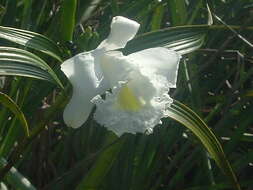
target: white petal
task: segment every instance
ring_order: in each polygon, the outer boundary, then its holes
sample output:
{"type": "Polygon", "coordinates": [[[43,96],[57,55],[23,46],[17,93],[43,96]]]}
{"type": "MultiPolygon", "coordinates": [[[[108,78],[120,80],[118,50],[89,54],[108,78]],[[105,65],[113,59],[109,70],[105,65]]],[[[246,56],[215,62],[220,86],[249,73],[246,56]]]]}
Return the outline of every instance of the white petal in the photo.
{"type": "MultiPolygon", "coordinates": [[[[168,94],[169,89],[170,85],[167,79],[162,75],[157,74],[153,68],[149,69],[143,68],[142,65],[136,65],[135,70],[130,72],[126,82],[120,83],[112,89],[112,93],[107,93],[104,101],[100,96],[96,96],[92,101],[96,104],[97,108],[94,114],[94,119],[100,124],[106,127],[113,132],[119,136],[126,132],[134,134],[138,132],[144,133],[145,131],[150,133],[155,126],[161,123],[160,119],[164,117],[166,112],[165,111],[170,105],[172,101],[168,94]]],[[[133,64],[131,59],[128,63],[133,64]]],[[[123,57],[126,58],[127,56],[123,57]]]]}
{"type": "Polygon", "coordinates": [[[75,56],[67,60],[61,65],[61,69],[69,79],[73,87],[73,93],[72,97],[70,101],[66,107],[63,114],[64,122],[69,126],[75,128],[80,127],[87,119],[92,109],[93,105],[90,101],[98,92],[98,88],[99,82],[96,76],[94,68],[94,58],[90,52],[82,53],[75,56]]]}
{"type": "Polygon", "coordinates": [[[129,19],[121,16],[117,16],[113,18],[111,24],[111,30],[109,35],[107,39],[102,42],[98,47],[99,48],[104,48],[107,50],[113,50],[117,49],[124,48],[128,41],[134,38],[139,28],[140,24],[135,21],[129,19]]]}
{"type": "Polygon", "coordinates": [[[104,75],[104,78],[108,80],[110,84],[111,89],[119,83],[117,82],[129,80],[128,79],[129,73],[134,70],[135,70],[133,63],[132,64],[130,59],[129,59],[120,52],[118,51],[110,51],[103,54],[100,59],[100,66],[102,71],[104,75]]]}
{"type": "Polygon", "coordinates": [[[144,68],[146,68],[153,69],[156,74],[159,74],[165,76],[170,84],[171,89],[176,87],[176,85],[178,68],[181,55],[174,51],[166,49],[167,48],[157,47],[158,48],[153,48],[147,49],[128,55],[128,57],[135,61],[137,63],[144,68]]]}

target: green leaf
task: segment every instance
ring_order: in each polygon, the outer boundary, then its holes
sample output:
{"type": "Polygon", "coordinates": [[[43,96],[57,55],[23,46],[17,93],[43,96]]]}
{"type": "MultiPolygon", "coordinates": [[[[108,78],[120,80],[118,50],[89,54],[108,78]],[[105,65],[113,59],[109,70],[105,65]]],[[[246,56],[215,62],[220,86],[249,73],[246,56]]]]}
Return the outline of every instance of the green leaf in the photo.
{"type": "Polygon", "coordinates": [[[24,130],[25,135],[28,137],[29,137],[29,128],[25,117],[23,113],[19,107],[10,97],[5,94],[1,92],[0,93],[0,103],[3,104],[3,105],[11,110],[19,120],[22,125],[22,126],[24,130]]]}
{"type": "Polygon", "coordinates": [[[162,25],[162,21],[164,13],[165,7],[164,8],[163,4],[161,4],[157,6],[154,11],[152,18],[151,26],[151,30],[155,30],[160,29],[161,25],[162,25]]]}
{"type": "Polygon", "coordinates": [[[95,163],[88,173],[80,183],[77,187],[77,190],[90,190],[101,189],[101,186],[104,178],[109,171],[118,155],[125,140],[123,139],[118,140],[120,141],[115,141],[119,138],[114,134],[115,133],[109,132],[106,138],[106,145],[110,146],[107,148],[100,154],[95,163]]]}
{"type": "Polygon", "coordinates": [[[37,56],[25,50],[15,48],[5,47],[0,47],[0,75],[6,75],[21,76],[30,77],[38,79],[45,80],[58,84],[59,86],[63,88],[63,86],[58,78],[52,69],[41,59],[37,56]]]}
{"type": "Polygon", "coordinates": [[[138,36],[133,40],[128,43],[125,49],[126,54],[142,50],[147,48],[158,47],[158,46],[163,47],[174,50],[178,52],[183,55],[194,51],[200,47],[203,44],[205,35],[208,30],[209,26],[210,25],[191,25],[187,26],[181,26],[168,28],[155,31],[142,34],[138,36]]]}
{"type": "Polygon", "coordinates": [[[62,40],[65,41],[72,41],[73,33],[75,27],[75,23],[76,11],[77,0],[64,0],[63,2],[62,9],[62,13],[61,20],[62,18],[61,25],[61,32],[62,40]]]}
{"type": "Polygon", "coordinates": [[[185,23],[187,17],[187,13],[186,4],[185,0],[167,0],[168,4],[168,7],[170,12],[169,12],[171,16],[172,24],[175,25],[181,25],[185,23]]]}
{"type": "Polygon", "coordinates": [[[3,190],[8,190],[7,186],[2,182],[0,182],[0,189],[3,190]]]}
{"type": "Polygon", "coordinates": [[[199,116],[189,108],[179,102],[175,100],[174,100],[171,106],[168,110],[168,116],[182,124],[193,132],[198,138],[207,150],[210,155],[215,161],[219,167],[230,180],[231,184],[233,185],[235,189],[239,190],[241,189],[236,177],[225,155],[222,147],[220,143],[215,135],[211,130],[199,116]]]}
{"type": "Polygon", "coordinates": [[[61,62],[62,60],[60,56],[61,54],[59,47],[52,41],[46,37],[40,34],[33,32],[30,31],[13,28],[0,26],[0,38],[2,38],[18,44],[27,47],[37,50],[46,54],[56,59],[61,62]]]}
{"type": "MultiPolygon", "coordinates": [[[[12,167],[8,173],[7,174],[5,178],[9,185],[10,184],[14,189],[23,190],[36,190],[36,189],[30,182],[30,181],[19,172],[18,172],[16,168],[12,167]]],[[[0,167],[4,167],[7,163],[7,162],[4,158],[0,158],[0,167]]]]}

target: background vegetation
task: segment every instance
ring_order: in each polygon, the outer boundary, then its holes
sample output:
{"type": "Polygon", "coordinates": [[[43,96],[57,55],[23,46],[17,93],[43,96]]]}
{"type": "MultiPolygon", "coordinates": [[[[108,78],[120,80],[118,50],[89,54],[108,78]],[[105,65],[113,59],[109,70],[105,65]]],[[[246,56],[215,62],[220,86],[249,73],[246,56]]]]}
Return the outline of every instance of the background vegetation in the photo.
{"type": "Polygon", "coordinates": [[[253,86],[252,80],[253,68],[252,43],[253,39],[253,0],[213,0],[208,3],[213,16],[213,24],[208,26],[208,11],[204,0],[85,0],[0,0],[0,100],[2,104],[0,108],[0,171],[1,182],[0,189],[77,189],[140,190],[144,189],[161,190],[204,190],[233,189],[228,179],[221,171],[192,132],[170,118],[164,120],[163,125],[155,128],[154,133],[148,136],[141,134],[134,135],[126,134],[119,139],[102,127],[97,125],[92,117],[79,129],[72,129],[65,126],[62,119],[62,112],[71,94],[71,88],[59,65],[66,59],[80,52],[94,49],[108,34],[112,16],[122,15],[142,23],[138,37],[129,43],[124,52],[128,53],[149,47],[162,46],[177,50],[184,55],[180,65],[177,89],[171,90],[170,95],[195,111],[215,133],[221,143],[242,188],[246,190],[253,190],[253,127],[252,106],[253,86]]]}

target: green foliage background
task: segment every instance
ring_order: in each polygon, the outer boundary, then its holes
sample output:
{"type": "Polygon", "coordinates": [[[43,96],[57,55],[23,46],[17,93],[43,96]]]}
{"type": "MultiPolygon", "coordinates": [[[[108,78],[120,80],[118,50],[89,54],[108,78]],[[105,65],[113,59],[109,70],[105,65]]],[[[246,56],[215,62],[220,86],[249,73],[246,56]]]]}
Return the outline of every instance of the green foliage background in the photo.
{"type": "MultiPolygon", "coordinates": [[[[172,116],[176,121],[169,118],[163,119],[163,125],[155,128],[154,133],[148,136],[141,134],[134,135],[126,134],[119,139],[95,122],[92,117],[79,129],[66,128],[62,120],[62,112],[71,94],[71,87],[60,69],[61,62],[80,52],[94,49],[108,34],[112,17],[119,15],[133,19],[142,24],[137,37],[128,44],[124,51],[126,54],[150,47],[161,46],[176,50],[184,55],[180,65],[177,89],[170,90],[170,95],[195,111],[214,132],[222,145],[243,190],[253,190],[253,145],[252,88],[253,60],[252,47],[253,35],[253,0],[213,0],[208,3],[213,16],[213,25],[207,25],[209,19],[205,0],[86,0],[0,0],[0,100],[2,104],[0,108],[0,175],[0,189],[71,189],[140,190],[144,189],[161,190],[213,190],[234,188],[229,182],[229,172],[224,174],[217,166],[209,153],[203,147],[191,128],[185,129],[183,120],[172,116]]],[[[190,117],[205,128],[194,114],[190,117]]]]}

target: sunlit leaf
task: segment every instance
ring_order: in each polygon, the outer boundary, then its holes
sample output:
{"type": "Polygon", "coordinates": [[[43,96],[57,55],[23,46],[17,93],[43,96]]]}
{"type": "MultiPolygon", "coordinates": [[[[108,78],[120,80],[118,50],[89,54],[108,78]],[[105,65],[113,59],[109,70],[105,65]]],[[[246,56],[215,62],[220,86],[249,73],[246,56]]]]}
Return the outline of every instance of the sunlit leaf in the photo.
{"type": "MultiPolygon", "coordinates": [[[[7,174],[5,178],[9,185],[10,184],[14,189],[25,190],[36,190],[36,189],[30,182],[30,181],[19,172],[18,172],[16,168],[12,167],[10,171],[7,174]]],[[[4,158],[0,158],[0,167],[6,166],[7,162],[4,158]]]]}
{"type": "Polygon", "coordinates": [[[193,132],[198,138],[207,150],[212,158],[213,158],[219,167],[230,180],[235,189],[240,190],[240,186],[232,169],[225,155],[222,147],[214,133],[209,128],[202,119],[189,108],[179,102],[175,100],[174,100],[172,105],[171,106],[168,110],[168,116],[182,124],[193,132]]]}
{"type": "Polygon", "coordinates": [[[21,45],[27,47],[40,51],[52,57],[53,57],[59,61],[62,61],[61,57],[61,53],[58,46],[52,41],[46,37],[40,34],[26,30],[24,30],[13,28],[0,26],[0,38],[2,38],[21,45]]]}
{"type": "Polygon", "coordinates": [[[38,79],[45,80],[58,84],[61,87],[63,87],[60,81],[52,69],[41,59],[37,56],[25,50],[15,48],[5,47],[0,47],[0,75],[6,75],[21,76],[30,77],[38,79]]]}
{"type": "Polygon", "coordinates": [[[17,104],[7,95],[1,92],[0,93],[0,103],[4,106],[10,109],[15,115],[19,120],[22,125],[25,134],[28,138],[29,134],[29,128],[25,117],[23,113],[17,104]]]}
{"type": "Polygon", "coordinates": [[[62,11],[61,20],[62,18],[61,27],[61,36],[63,41],[72,41],[73,34],[75,27],[75,19],[77,0],[63,0],[62,11]]]}
{"type": "Polygon", "coordinates": [[[200,47],[203,43],[204,41],[204,37],[209,27],[208,25],[193,25],[189,26],[181,26],[168,28],[155,31],[142,34],[138,36],[133,40],[128,43],[126,47],[126,53],[131,53],[142,50],[147,48],[158,47],[158,46],[163,47],[174,50],[178,52],[183,55],[194,51],[200,47]]]}

